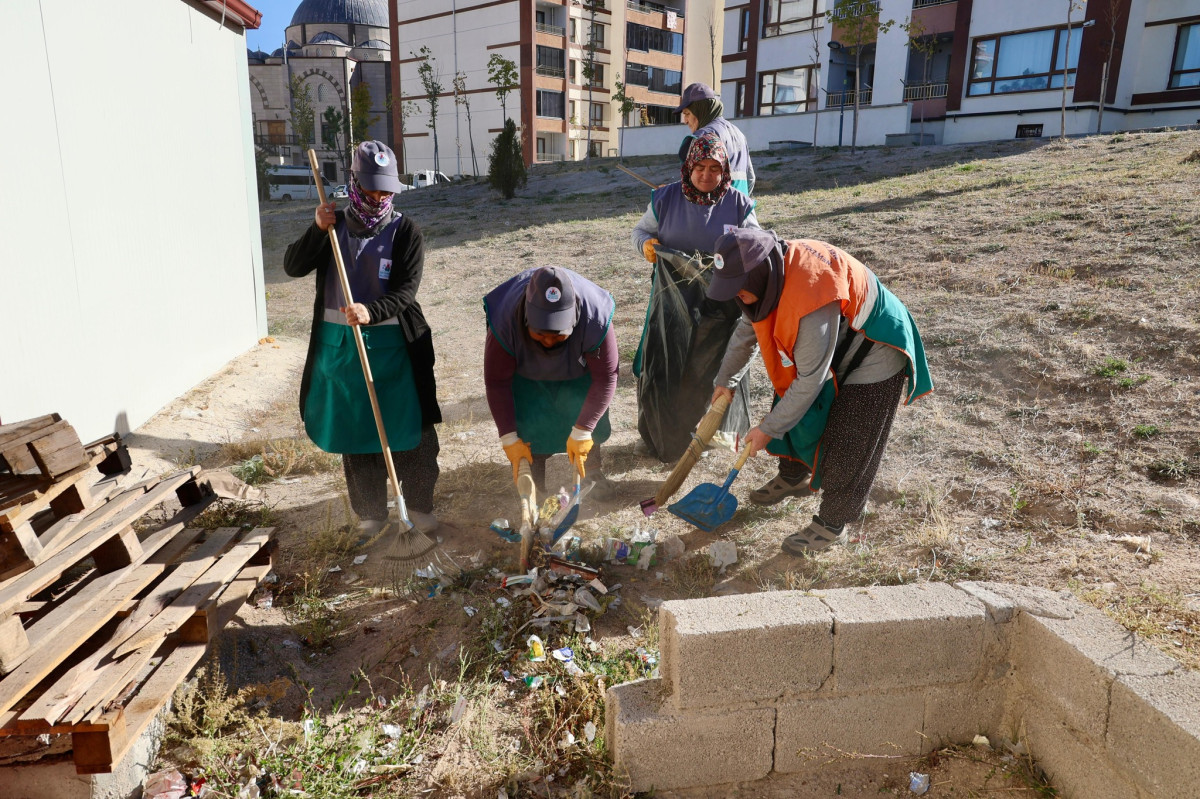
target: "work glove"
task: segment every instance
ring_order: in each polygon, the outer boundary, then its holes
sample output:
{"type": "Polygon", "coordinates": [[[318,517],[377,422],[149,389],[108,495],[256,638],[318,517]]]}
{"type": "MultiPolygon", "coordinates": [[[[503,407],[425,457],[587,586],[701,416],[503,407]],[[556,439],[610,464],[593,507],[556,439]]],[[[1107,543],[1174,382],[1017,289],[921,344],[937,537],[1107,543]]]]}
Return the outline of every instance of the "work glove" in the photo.
{"type": "Polygon", "coordinates": [[[566,448],[569,460],[575,467],[580,478],[586,477],[584,464],[593,446],[592,432],[575,426],[572,431],[566,443],[566,448]]]}
{"type": "Polygon", "coordinates": [[[655,246],[660,244],[659,240],[655,238],[652,238],[643,243],[642,248],[645,259],[652,264],[656,263],[657,257],[655,246]]]}
{"type": "Polygon", "coordinates": [[[512,468],[514,484],[516,484],[519,476],[519,467],[521,460],[527,460],[532,466],[532,454],[529,444],[519,438],[514,431],[501,437],[501,442],[506,455],[510,461],[512,468]]]}

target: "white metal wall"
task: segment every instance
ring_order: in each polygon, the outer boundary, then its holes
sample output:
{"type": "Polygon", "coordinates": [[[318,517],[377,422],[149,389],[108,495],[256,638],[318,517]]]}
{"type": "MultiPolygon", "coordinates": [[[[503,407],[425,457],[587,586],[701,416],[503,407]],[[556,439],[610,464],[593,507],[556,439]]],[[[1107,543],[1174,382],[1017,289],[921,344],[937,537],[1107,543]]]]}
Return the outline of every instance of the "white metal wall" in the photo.
{"type": "Polygon", "coordinates": [[[86,440],[133,427],[255,343],[266,327],[244,36],[180,0],[128,0],[119,6],[70,0],[5,0],[6,43],[0,55],[11,115],[0,129],[0,147],[8,154],[5,189],[0,195],[0,228],[5,242],[0,260],[0,417],[7,422],[59,411],[86,440]]]}

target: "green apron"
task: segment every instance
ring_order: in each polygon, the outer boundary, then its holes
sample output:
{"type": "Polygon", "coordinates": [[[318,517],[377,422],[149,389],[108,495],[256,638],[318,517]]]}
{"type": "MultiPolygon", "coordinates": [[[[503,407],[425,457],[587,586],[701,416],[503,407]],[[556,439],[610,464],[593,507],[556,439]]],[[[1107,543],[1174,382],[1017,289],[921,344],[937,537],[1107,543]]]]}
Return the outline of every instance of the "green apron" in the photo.
{"type": "MultiPolygon", "coordinates": [[[[773,439],[768,443],[767,452],[772,455],[798,460],[809,466],[813,473],[811,485],[814,490],[819,488],[821,480],[819,471],[816,467],[817,452],[836,393],[835,382],[831,379],[825,382],[809,409],[795,425],[780,439],[773,439]]],[[[780,401],[780,397],[775,394],[772,407],[780,401]]]]}
{"type": "MultiPolygon", "coordinates": [[[[534,455],[548,455],[565,452],[566,442],[577,420],[592,382],[591,373],[571,380],[533,380],[514,374],[512,387],[518,436],[529,444],[534,455]]],[[[607,409],[592,432],[592,441],[598,445],[606,441],[612,433],[607,409]]]]}
{"type": "MultiPolygon", "coordinates": [[[[310,388],[305,403],[304,420],[306,431],[315,444],[326,452],[349,454],[377,453],[382,451],[364,375],[351,327],[322,320],[313,332],[318,339],[314,354],[310,388]]],[[[399,325],[361,326],[389,446],[392,451],[407,451],[419,446],[421,434],[421,410],[417,397],[413,371],[402,329],[399,325]]]]}

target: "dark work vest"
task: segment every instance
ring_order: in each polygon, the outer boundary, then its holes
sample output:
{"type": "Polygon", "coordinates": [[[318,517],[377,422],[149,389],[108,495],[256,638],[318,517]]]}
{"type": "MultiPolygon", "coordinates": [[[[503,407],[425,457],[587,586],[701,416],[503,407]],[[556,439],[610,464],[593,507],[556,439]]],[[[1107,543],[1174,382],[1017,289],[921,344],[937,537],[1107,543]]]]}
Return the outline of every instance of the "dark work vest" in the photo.
{"type": "Polygon", "coordinates": [[[528,336],[524,308],[526,287],[535,268],[520,273],[491,291],[483,300],[489,330],[505,350],[517,360],[516,374],[531,380],[571,380],[583,376],[588,370],[584,355],[597,349],[607,334],[616,305],[610,294],[571,270],[559,267],[570,279],[575,292],[578,319],[566,342],[547,350],[528,336]]]}
{"type": "MultiPolygon", "coordinates": [[[[401,220],[401,214],[397,213],[374,237],[359,238],[350,234],[344,219],[338,222],[336,231],[354,301],[358,303],[371,303],[387,293],[392,264],[391,259],[395,234],[401,220]]],[[[346,304],[336,267],[326,272],[324,299],[326,312],[325,321],[346,325],[345,315],[336,312],[346,304]]],[[[397,324],[398,320],[394,318],[380,322],[384,324],[397,324]]]]}
{"type": "Polygon", "coordinates": [[[753,209],[754,202],[740,191],[728,190],[716,205],[706,206],[690,202],[682,193],[682,182],[676,182],[653,190],[651,203],[658,226],[658,239],[664,246],[686,253],[699,252],[712,253],[717,239],[723,234],[738,228],[753,209]]]}

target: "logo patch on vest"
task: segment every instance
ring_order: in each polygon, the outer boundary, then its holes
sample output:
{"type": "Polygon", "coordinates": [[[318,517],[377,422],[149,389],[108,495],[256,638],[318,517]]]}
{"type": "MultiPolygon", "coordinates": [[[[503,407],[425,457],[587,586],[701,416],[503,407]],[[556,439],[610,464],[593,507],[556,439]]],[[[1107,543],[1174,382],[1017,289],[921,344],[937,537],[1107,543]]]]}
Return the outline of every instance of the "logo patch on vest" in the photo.
{"type": "Polygon", "coordinates": [[[723,233],[728,234],[732,233],[739,229],[737,225],[724,224],[723,227],[723,233]]]}
{"type": "Polygon", "coordinates": [[[381,259],[380,261],[378,273],[378,278],[382,280],[386,280],[390,278],[390,274],[392,265],[392,261],[389,259],[381,259]]]}
{"type": "Polygon", "coordinates": [[[788,356],[783,350],[778,350],[781,360],[782,365],[786,368],[790,368],[794,366],[794,364],[788,356]]]}
{"type": "Polygon", "coordinates": [[[559,288],[551,286],[547,289],[545,293],[546,300],[552,303],[557,303],[561,298],[561,292],[559,288]]]}

